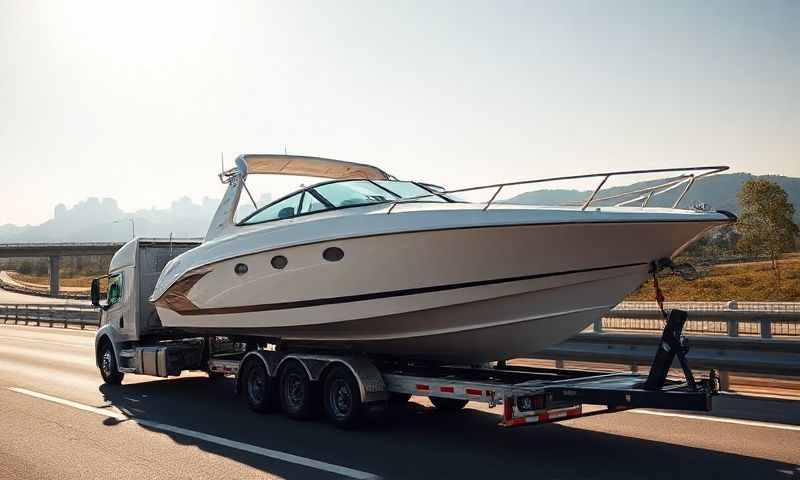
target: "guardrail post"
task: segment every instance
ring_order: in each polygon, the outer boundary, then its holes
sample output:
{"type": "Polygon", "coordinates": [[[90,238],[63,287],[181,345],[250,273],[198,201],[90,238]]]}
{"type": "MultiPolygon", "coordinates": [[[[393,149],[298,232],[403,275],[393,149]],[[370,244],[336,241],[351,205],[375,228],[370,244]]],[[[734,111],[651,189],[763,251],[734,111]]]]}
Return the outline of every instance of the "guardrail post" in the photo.
{"type": "Polygon", "coordinates": [[[555,367],[558,369],[563,369],[564,367],[564,360],[558,359],[555,362],[555,367]]]}
{"type": "Polygon", "coordinates": [[[630,371],[633,373],[638,373],[639,369],[639,365],[637,364],[631,364],[630,367],[630,371]]]}
{"type": "Polygon", "coordinates": [[[68,327],[68,321],[66,317],[67,315],[67,310],[65,305],[63,308],[63,315],[64,327],[62,328],[67,329],[68,327]]]}
{"type": "Polygon", "coordinates": [[[760,319],[760,334],[761,338],[766,338],[764,339],[772,338],[772,330],[771,332],[772,323],[770,319],[760,319]]]}
{"type": "Polygon", "coordinates": [[[19,305],[15,305],[14,311],[15,309],[14,317],[15,315],[14,324],[17,325],[19,324],[19,305]]]}
{"type": "Polygon", "coordinates": [[[739,323],[738,319],[730,319],[727,323],[728,329],[727,327],[727,332],[728,336],[733,337],[738,337],[739,331],[739,323]]]}
{"type": "Polygon", "coordinates": [[[41,316],[41,305],[38,305],[36,309],[36,326],[40,326],[41,316]]]}
{"type": "Polygon", "coordinates": [[[599,333],[603,331],[602,318],[603,317],[596,319],[595,318],[593,325],[593,331],[599,333]]]}

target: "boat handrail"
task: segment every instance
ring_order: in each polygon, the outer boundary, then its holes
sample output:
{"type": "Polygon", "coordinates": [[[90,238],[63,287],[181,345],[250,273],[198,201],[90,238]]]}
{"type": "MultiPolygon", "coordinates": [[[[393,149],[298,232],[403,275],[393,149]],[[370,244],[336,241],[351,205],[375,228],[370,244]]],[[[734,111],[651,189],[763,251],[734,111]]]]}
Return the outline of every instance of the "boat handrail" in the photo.
{"type": "Polygon", "coordinates": [[[490,207],[504,188],[512,186],[589,178],[602,178],[587,200],[581,204],[581,211],[586,210],[592,203],[626,197],[630,195],[639,195],[634,198],[617,203],[613,206],[622,206],[639,201],[643,202],[641,207],[646,207],[652,197],[668,192],[685,184],[685,186],[671,207],[676,208],[686,195],[697,179],[710,175],[728,170],[729,166],[702,166],[696,167],[621,171],[566,176],[484,185],[473,187],[433,192],[429,194],[393,200],[386,214],[391,213],[397,204],[411,202],[426,198],[493,188],[494,192],[489,200],[483,208],[484,212],[490,207]],[[662,173],[670,173],[672,172],[682,172],[683,174],[672,177],[652,186],[599,198],[596,197],[609,178],[617,176],[662,173]]]}

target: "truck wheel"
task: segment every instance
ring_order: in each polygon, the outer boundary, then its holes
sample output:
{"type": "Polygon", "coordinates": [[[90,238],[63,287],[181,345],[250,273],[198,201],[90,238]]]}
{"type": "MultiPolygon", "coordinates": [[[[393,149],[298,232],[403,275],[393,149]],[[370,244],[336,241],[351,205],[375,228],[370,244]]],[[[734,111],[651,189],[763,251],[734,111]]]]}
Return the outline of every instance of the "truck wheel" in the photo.
{"type": "Polygon", "coordinates": [[[269,411],[271,406],[271,388],[272,382],[263,364],[259,361],[255,360],[251,360],[246,367],[244,375],[244,390],[249,408],[255,412],[262,413],[269,411]]]}
{"type": "Polygon", "coordinates": [[[106,340],[101,343],[98,360],[101,376],[106,384],[113,385],[120,385],[124,377],[124,373],[118,371],[117,363],[113,348],[110,341],[106,340]]]}
{"type": "Polygon", "coordinates": [[[332,368],[325,378],[323,390],[324,406],[327,416],[335,426],[346,429],[355,427],[361,422],[364,409],[358,384],[355,378],[348,368],[338,365],[332,368]]]}
{"type": "Polygon", "coordinates": [[[283,410],[290,418],[297,419],[308,419],[313,417],[318,408],[318,398],[314,393],[314,389],[306,371],[297,361],[289,361],[282,370],[280,376],[280,396],[281,406],[283,410]]]}
{"type": "Polygon", "coordinates": [[[431,396],[429,398],[431,402],[438,410],[447,411],[456,411],[460,410],[465,407],[468,402],[468,400],[455,399],[451,398],[447,398],[431,396]]]}

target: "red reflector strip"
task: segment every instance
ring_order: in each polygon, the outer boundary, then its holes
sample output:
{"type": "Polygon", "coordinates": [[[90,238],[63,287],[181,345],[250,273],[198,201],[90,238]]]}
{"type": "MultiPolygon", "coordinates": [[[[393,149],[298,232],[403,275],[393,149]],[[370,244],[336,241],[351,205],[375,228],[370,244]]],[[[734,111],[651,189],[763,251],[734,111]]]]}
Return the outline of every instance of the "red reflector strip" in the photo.
{"type": "Polygon", "coordinates": [[[466,390],[465,390],[467,394],[472,395],[482,395],[482,391],[478,389],[467,388],[466,390]]]}
{"type": "Polygon", "coordinates": [[[450,386],[442,386],[444,387],[440,387],[440,391],[444,393],[454,393],[454,387],[450,386]]]}
{"type": "Polygon", "coordinates": [[[428,385],[418,384],[416,386],[417,391],[418,390],[426,391],[430,389],[430,388],[428,385]]]}
{"type": "Polygon", "coordinates": [[[572,417],[579,416],[581,412],[581,410],[580,408],[576,408],[567,411],[567,415],[568,417],[572,417]]]}

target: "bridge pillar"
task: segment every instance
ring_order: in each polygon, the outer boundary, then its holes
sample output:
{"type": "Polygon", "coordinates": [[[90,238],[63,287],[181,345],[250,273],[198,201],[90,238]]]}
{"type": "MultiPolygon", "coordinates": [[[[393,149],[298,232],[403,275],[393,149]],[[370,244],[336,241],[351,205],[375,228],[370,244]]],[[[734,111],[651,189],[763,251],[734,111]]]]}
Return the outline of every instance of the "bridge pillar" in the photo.
{"type": "Polygon", "coordinates": [[[60,274],[60,264],[61,256],[49,256],[49,273],[50,295],[54,297],[58,296],[59,292],[60,274]]]}

